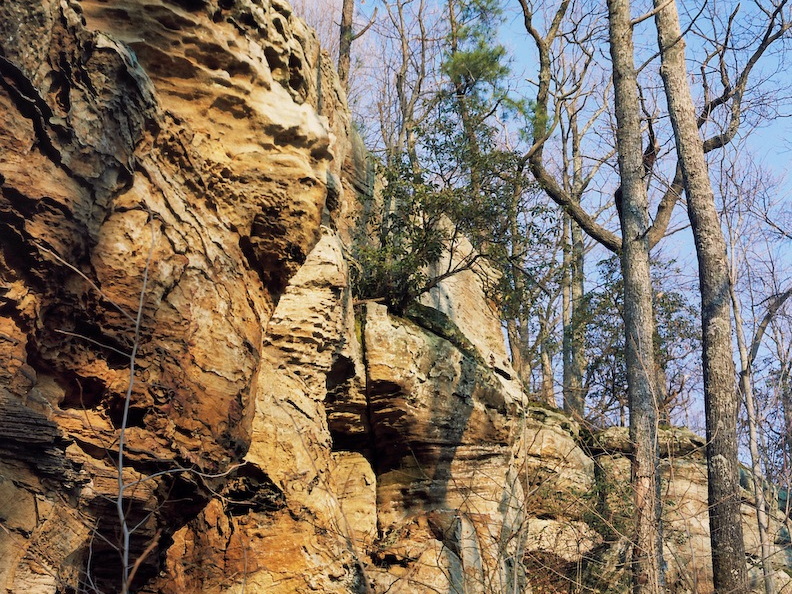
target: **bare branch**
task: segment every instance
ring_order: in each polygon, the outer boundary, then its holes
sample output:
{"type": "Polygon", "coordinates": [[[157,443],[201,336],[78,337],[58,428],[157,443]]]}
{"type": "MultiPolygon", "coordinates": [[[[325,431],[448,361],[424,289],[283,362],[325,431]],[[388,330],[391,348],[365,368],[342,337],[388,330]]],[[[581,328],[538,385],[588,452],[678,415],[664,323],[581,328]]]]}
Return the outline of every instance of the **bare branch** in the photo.
{"type": "Polygon", "coordinates": [[[792,295],[792,287],[783,292],[775,295],[769,298],[770,303],[767,310],[755,332],[750,349],[749,364],[752,365],[755,360],[763,338],[768,326],[779,310],[792,295]]]}
{"type": "Polygon", "coordinates": [[[665,2],[651,11],[646,13],[638,18],[634,19],[630,22],[630,26],[634,27],[644,21],[652,17],[671,3],[676,0],[667,0],[665,2]]]}

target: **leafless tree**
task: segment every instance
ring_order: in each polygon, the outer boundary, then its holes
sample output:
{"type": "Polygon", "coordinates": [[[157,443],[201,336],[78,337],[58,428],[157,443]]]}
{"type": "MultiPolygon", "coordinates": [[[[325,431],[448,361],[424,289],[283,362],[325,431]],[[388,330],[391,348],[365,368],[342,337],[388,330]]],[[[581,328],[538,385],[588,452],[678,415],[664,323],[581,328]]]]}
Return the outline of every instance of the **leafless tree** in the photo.
{"type": "Polygon", "coordinates": [[[316,32],[322,47],[329,52],[332,59],[336,62],[339,56],[339,26],[341,14],[342,0],[292,0],[292,5],[297,15],[304,19],[316,32]]]}
{"type": "Polygon", "coordinates": [[[746,410],[750,461],[765,592],[770,594],[776,591],[772,560],[774,538],[771,533],[770,516],[776,508],[763,468],[769,461],[762,458],[767,444],[761,427],[767,422],[767,415],[763,414],[755,388],[755,373],[758,356],[769,327],[792,295],[792,288],[784,288],[791,280],[785,277],[791,272],[774,263],[773,244],[777,242],[777,236],[762,219],[778,210],[765,199],[777,191],[774,182],[752,158],[749,147],[743,143],[734,147],[714,170],[713,177],[718,182],[716,194],[726,235],[729,258],[730,295],[734,318],[739,360],[739,390],[746,410]],[[754,213],[761,209],[765,213],[758,218],[754,213]],[[766,279],[760,279],[764,268],[768,274],[766,279]],[[747,300],[747,308],[743,307],[742,299],[747,300]],[[748,312],[748,320],[742,314],[748,312]]]}
{"type": "MultiPolygon", "coordinates": [[[[726,592],[748,592],[740,508],[737,426],[737,402],[735,398],[735,374],[732,350],[732,334],[729,292],[730,282],[726,248],[706,159],[706,145],[699,133],[701,117],[697,115],[688,78],[684,42],[675,1],[655,0],[655,18],[662,63],[661,72],[679,160],[682,170],[688,209],[698,257],[701,296],[705,409],[707,430],[707,453],[710,529],[715,589],[726,592]]],[[[714,144],[726,144],[734,138],[741,121],[741,100],[745,92],[752,65],[773,42],[785,34],[789,26],[784,17],[785,1],[766,10],[768,24],[748,63],[733,83],[729,79],[729,71],[724,67],[720,69],[724,89],[721,100],[730,107],[730,116],[725,127],[714,137],[714,144]]],[[[739,5],[729,18],[732,22],[739,10],[739,5]]],[[[703,114],[706,120],[712,111],[703,114]]],[[[719,58],[724,66],[722,51],[719,58]]]]}
{"type": "MultiPolygon", "coordinates": [[[[645,163],[641,129],[641,115],[632,39],[632,27],[628,1],[617,0],[608,3],[609,33],[613,73],[617,127],[616,135],[621,183],[618,193],[621,237],[601,225],[581,205],[580,196],[571,193],[558,182],[545,166],[544,145],[559,119],[562,103],[555,100],[555,113],[549,113],[552,72],[552,47],[559,37],[571,4],[569,0],[562,1],[550,22],[547,33],[543,35],[535,24],[533,7],[525,0],[520,0],[527,32],[533,40],[539,55],[539,75],[533,135],[534,144],[530,152],[531,170],[547,194],[564,209],[585,232],[609,249],[621,253],[625,298],[626,355],[630,406],[630,436],[633,443],[632,480],[636,514],[633,538],[632,567],[634,592],[659,592],[662,586],[662,551],[660,527],[658,456],[656,441],[658,388],[653,342],[654,330],[649,255],[650,247],[645,163]]],[[[657,150],[653,142],[650,149],[657,150]]]]}

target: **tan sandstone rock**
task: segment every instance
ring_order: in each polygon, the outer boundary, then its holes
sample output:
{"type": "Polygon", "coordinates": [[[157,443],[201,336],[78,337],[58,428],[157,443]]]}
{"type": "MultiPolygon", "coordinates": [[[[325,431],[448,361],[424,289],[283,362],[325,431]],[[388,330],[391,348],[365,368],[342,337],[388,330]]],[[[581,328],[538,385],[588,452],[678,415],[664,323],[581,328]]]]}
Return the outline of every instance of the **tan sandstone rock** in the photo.
{"type": "MultiPolygon", "coordinates": [[[[114,462],[129,379],[130,352],[135,348],[135,372],[130,394],[124,477],[129,486],[125,491],[131,537],[130,564],[143,559],[135,574],[136,587],[158,572],[158,559],[187,522],[217,527],[195,554],[237,546],[221,528],[254,509],[284,510],[284,492],[254,464],[238,465],[249,448],[265,359],[264,332],[276,303],[319,239],[331,172],[341,173],[343,158],[334,164],[333,150],[343,157],[347,116],[332,91],[334,85],[312,32],[281,2],[190,3],[161,1],[8,1],[0,5],[0,74],[5,82],[0,92],[0,265],[2,354],[4,358],[2,417],[9,427],[31,427],[23,433],[3,432],[2,456],[15,462],[1,474],[17,500],[57,512],[38,516],[34,527],[16,528],[0,571],[0,584],[12,591],[49,592],[67,587],[118,590],[119,528],[111,505],[119,490],[114,462]],[[227,518],[215,521],[205,515],[221,501],[227,518]],[[35,548],[35,568],[24,556],[35,548]],[[74,535],[55,542],[47,534],[74,535]],[[141,303],[138,339],[134,327],[141,303]]],[[[13,510],[14,522],[30,522],[27,505],[13,510]]],[[[224,584],[244,577],[230,560],[224,584]]],[[[180,556],[181,567],[194,567],[195,560],[180,556]]],[[[333,556],[331,545],[316,549],[333,556]]]]}
{"type": "MultiPolygon", "coordinates": [[[[712,571],[709,536],[707,472],[703,457],[704,440],[685,428],[668,428],[658,432],[661,459],[664,542],[664,557],[668,566],[666,578],[670,592],[703,594],[712,592],[712,571]]],[[[600,521],[609,525],[615,544],[591,568],[590,584],[597,584],[595,592],[624,591],[627,586],[623,567],[611,562],[624,552],[624,544],[630,533],[631,493],[629,487],[630,466],[626,455],[629,451],[627,428],[611,428],[592,436],[599,471],[599,480],[602,502],[598,509],[600,521]]],[[[785,530],[781,513],[771,513],[771,535],[777,588],[780,593],[792,591],[789,576],[783,569],[787,567],[788,549],[783,537],[785,530]]],[[[743,491],[742,521],[747,553],[753,560],[761,558],[755,508],[751,504],[752,497],[747,491],[743,491]]],[[[749,571],[753,591],[763,592],[761,567],[755,564],[749,571]]]]}

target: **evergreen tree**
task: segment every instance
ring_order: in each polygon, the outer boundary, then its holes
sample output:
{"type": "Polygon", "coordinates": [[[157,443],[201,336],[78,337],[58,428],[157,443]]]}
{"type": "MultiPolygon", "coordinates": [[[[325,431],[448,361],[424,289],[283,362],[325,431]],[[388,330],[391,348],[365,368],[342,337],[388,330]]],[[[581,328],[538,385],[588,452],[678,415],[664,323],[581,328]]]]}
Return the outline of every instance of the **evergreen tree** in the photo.
{"type": "Polygon", "coordinates": [[[383,166],[383,207],[359,241],[357,249],[357,288],[361,298],[380,298],[398,311],[453,273],[475,267],[480,258],[486,258],[499,270],[504,271],[511,257],[521,198],[531,186],[524,161],[517,151],[507,149],[497,123],[499,119],[525,115],[524,105],[510,97],[507,84],[510,75],[505,48],[496,42],[497,29],[502,19],[497,0],[447,0],[448,28],[445,46],[436,74],[441,83],[432,102],[433,108],[423,124],[413,130],[415,142],[403,147],[400,154],[389,153],[388,163],[383,166]],[[476,253],[463,252],[462,235],[470,240],[476,253]]]}
{"type": "MultiPolygon", "coordinates": [[[[590,359],[586,374],[586,381],[589,394],[588,418],[597,426],[626,425],[627,400],[627,380],[624,353],[623,286],[618,259],[614,256],[598,263],[599,286],[586,294],[589,316],[586,321],[586,346],[590,359]]],[[[687,404],[687,394],[695,388],[700,378],[696,372],[695,353],[700,351],[700,328],[696,316],[696,309],[686,294],[680,291],[675,281],[680,272],[674,261],[662,261],[655,259],[652,263],[653,309],[655,313],[655,358],[665,385],[660,387],[664,398],[658,405],[662,424],[670,424],[674,412],[687,404]]]]}

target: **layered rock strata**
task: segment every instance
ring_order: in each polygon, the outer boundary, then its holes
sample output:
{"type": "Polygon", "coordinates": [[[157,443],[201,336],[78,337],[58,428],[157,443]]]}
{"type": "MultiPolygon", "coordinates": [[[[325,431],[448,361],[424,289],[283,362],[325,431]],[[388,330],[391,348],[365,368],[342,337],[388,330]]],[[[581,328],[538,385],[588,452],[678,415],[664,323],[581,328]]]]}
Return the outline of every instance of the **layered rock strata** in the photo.
{"type": "MultiPolygon", "coordinates": [[[[184,542],[180,530],[191,522],[203,522],[229,539],[217,541],[211,534],[212,557],[228,558],[231,566],[251,563],[234,519],[255,510],[285,511],[287,496],[276,472],[244,459],[251,446],[261,383],[271,369],[263,336],[276,303],[321,236],[320,223],[338,209],[347,122],[334,77],[312,33],[282,2],[17,1],[0,5],[0,341],[3,364],[0,400],[0,483],[3,495],[0,581],[9,592],[118,591],[125,571],[136,589],[170,565],[175,555],[205,554],[202,541],[184,542]],[[121,537],[120,514],[130,534],[121,537]]],[[[222,588],[240,582],[244,572],[224,574],[222,588]]],[[[293,519],[301,531],[310,525],[293,519]]]]}
{"type": "MultiPolygon", "coordinates": [[[[659,431],[659,448],[661,461],[664,543],[664,558],[667,568],[666,578],[668,592],[703,594],[712,593],[713,583],[708,516],[707,472],[704,457],[704,440],[687,429],[673,428],[659,431]]],[[[630,464],[629,459],[630,446],[627,428],[616,427],[597,433],[590,444],[590,451],[596,462],[598,490],[597,502],[591,522],[605,535],[605,541],[582,581],[595,592],[629,592],[629,577],[624,570],[629,537],[631,509],[631,495],[629,491],[630,464]]],[[[788,520],[776,506],[770,513],[771,562],[776,592],[792,593],[792,579],[790,575],[790,546],[788,520]]],[[[750,582],[753,591],[764,592],[755,502],[749,490],[743,490],[742,516],[750,582]]],[[[751,487],[747,482],[747,470],[743,476],[746,488],[751,487]]]]}
{"type": "MultiPolygon", "coordinates": [[[[7,591],[116,591],[128,575],[130,589],[153,592],[222,591],[360,591],[404,579],[402,561],[391,571],[392,535],[436,511],[427,551],[447,551],[456,570],[452,579],[429,563],[421,574],[434,584],[499,574],[495,535],[482,535],[481,553],[463,552],[486,526],[498,532],[515,506],[498,507],[517,487],[509,471],[516,425],[509,418],[521,405],[478,353],[457,347],[407,321],[394,321],[373,305],[355,319],[341,237],[349,241],[356,205],[353,195],[370,187],[370,166],[352,139],[336,81],[312,34],[282,2],[50,1],[32,3],[19,0],[0,6],[2,94],[0,225],[2,229],[2,352],[5,362],[1,398],[2,582],[7,591]],[[428,359],[441,347],[454,364],[427,373],[436,403],[463,372],[450,402],[467,402],[460,418],[450,406],[432,413],[449,414],[448,433],[441,447],[389,411],[426,395],[405,388],[390,401],[372,391],[401,381],[413,370],[415,354],[407,351],[391,379],[369,374],[366,349],[385,351],[360,334],[373,332],[378,320],[385,330],[412,327],[412,344],[428,359]],[[485,476],[462,470],[454,453],[463,446],[469,462],[495,451],[485,476]],[[407,462],[437,476],[420,488],[395,470],[407,462]],[[378,486],[400,482],[417,496],[399,498],[378,486]],[[464,489],[448,486],[456,471],[469,472],[464,489]],[[399,500],[378,517],[377,502],[390,497],[399,500]],[[470,414],[478,420],[473,431],[464,428],[470,414]],[[416,464],[409,449],[426,448],[416,464]],[[481,500],[461,505],[471,491],[481,500]]],[[[429,411],[419,403],[415,420],[429,411]]]]}

